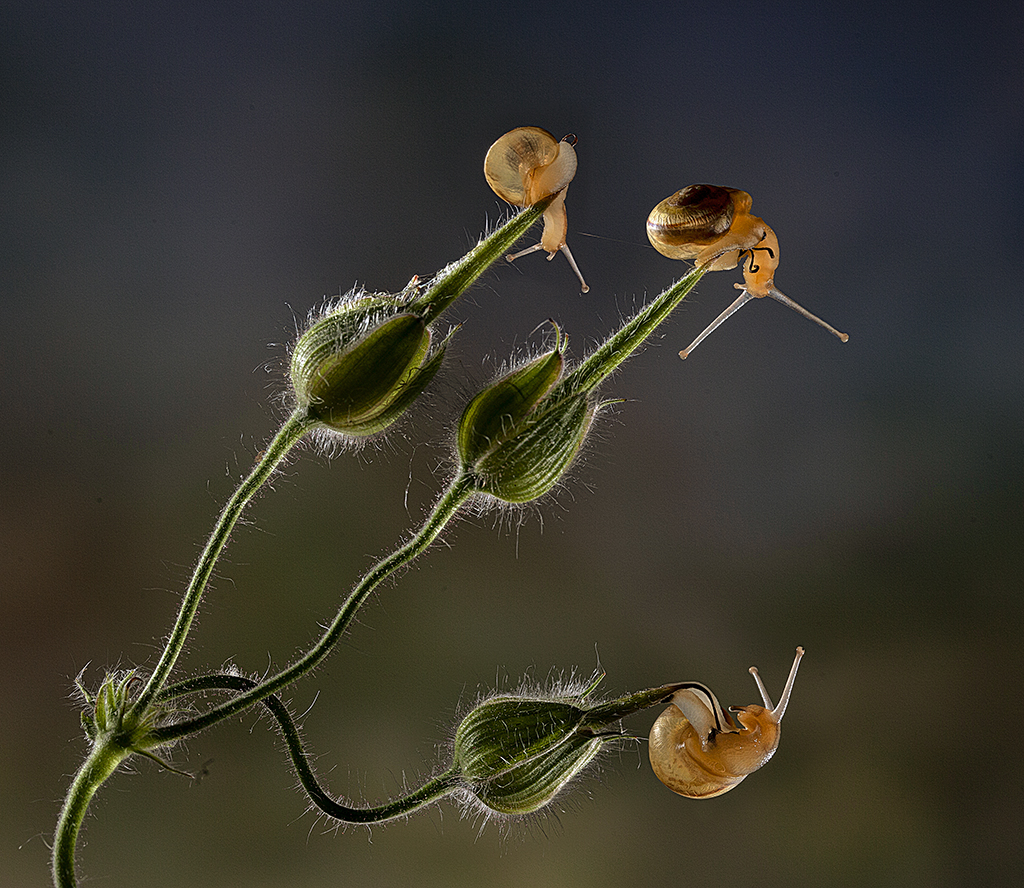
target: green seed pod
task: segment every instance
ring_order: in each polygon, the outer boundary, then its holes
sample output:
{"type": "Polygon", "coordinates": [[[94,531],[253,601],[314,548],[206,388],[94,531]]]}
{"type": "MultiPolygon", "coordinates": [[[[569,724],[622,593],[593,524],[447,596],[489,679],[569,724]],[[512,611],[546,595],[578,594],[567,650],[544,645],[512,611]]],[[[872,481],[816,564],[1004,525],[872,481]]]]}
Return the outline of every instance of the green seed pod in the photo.
{"type": "Polygon", "coordinates": [[[365,437],[384,430],[400,416],[419,395],[439,368],[443,355],[443,347],[430,356],[431,332],[421,316],[413,313],[399,313],[381,317],[381,302],[368,298],[323,318],[301,336],[292,355],[291,378],[299,405],[324,426],[352,437],[365,437]]]}
{"type": "Polygon", "coordinates": [[[474,462],[468,464],[478,491],[509,503],[524,503],[537,499],[549,491],[560,479],[576,457],[589,429],[596,411],[596,404],[588,394],[580,394],[549,404],[544,404],[527,418],[517,423],[512,431],[474,462]]]}
{"type": "Polygon", "coordinates": [[[515,815],[531,813],[546,805],[597,756],[602,746],[616,735],[599,735],[586,724],[587,710],[564,701],[509,697],[498,697],[480,704],[461,722],[455,737],[455,762],[468,788],[479,802],[496,813],[515,815]]]}
{"type": "Polygon", "coordinates": [[[460,420],[456,442],[462,469],[472,480],[476,491],[509,503],[525,503],[539,498],[556,484],[576,456],[591,424],[597,406],[588,393],[578,392],[572,396],[552,395],[562,378],[566,339],[556,327],[556,343],[553,349],[506,375],[477,394],[466,407],[460,420]]]}
{"type": "Polygon", "coordinates": [[[459,424],[457,444],[463,463],[471,464],[496,448],[515,434],[529,415],[560,378],[564,364],[561,350],[557,348],[503,377],[474,397],[463,413],[459,424]]]}

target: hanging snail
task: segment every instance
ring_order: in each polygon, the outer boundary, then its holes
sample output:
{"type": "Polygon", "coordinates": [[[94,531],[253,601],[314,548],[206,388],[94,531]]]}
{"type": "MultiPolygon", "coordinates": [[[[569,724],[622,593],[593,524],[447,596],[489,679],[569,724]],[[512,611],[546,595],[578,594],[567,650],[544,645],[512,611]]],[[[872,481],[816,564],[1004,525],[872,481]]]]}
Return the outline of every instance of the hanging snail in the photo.
{"type": "Polygon", "coordinates": [[[803,650],[797,647],[794,661],[779,704],[774,707],[755,666],[750,668],[765,704],[731,708],[736,720],[723,710],[714,694],[702,684],[690,681],[672,695],[671,703],[653,725],[649,740],[649,754],[652,767],[658,779],[675,792],[686,797],[700,799],[718,796],[735,787],[748,775],[766,763],[777,749],[780,737],[780,723],[787,707],[803,650]]]}
{"type": "Polygon", "coordinates": [[[502,136],[488,150],[484,163],[484,174],[490,187],[502,198],[514,206],[527,207],[555,194],[543,215],[544,228],[538,244],[505,257],[511,262],[524,255],[540,250],[547,251],[549,261],[558,251],[564,254],[580,281],[582,293],[589,290],[566,242],[567,226],[565,199],[568,186],[576,172],[577,160],[574,148],[576,137],[571,134],[558,141],[547,131],[537,127],[519,127],[502,136]]]}
{"type": "Polygon", "coordinates": [[[690,259],[712,271],[730,269],[743,262],[744,284],[734,284],[742,291],[739,297],[686,348],[679,353],[683,360],[707,336],[752,298],[769,296],[819,324],[846,343],[848,335],[840,332],[793,301],[774,286],[774,275],[779,263],[779,245],[774,231],[761,219],[750,213],[753,198],[747,193],[737,189],[704,184],[689,185],[662,201],[653,209],[647,221],[647,232],[652,245],[662,254],[674,259],[690,259]]]}

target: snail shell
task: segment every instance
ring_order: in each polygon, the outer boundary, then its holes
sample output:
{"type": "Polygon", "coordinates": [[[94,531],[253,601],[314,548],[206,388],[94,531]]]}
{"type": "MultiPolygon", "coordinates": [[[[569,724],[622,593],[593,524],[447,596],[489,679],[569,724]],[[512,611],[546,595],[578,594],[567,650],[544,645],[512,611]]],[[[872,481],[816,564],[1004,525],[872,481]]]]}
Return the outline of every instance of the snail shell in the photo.
{"type": "Polygon", "coordinates": [[[684,188],[662,201],[652,210],[647,221],[647,232],[652,245],[660,252],[670,258],[695,260],[699,266],[715,259],[709,270],[726,270],[738,265],[740,252],[757,245],[764,236],[764,222],[750,214],[753,199],[746,191],[707,184],[695,184],[684,188]]]}
{"type": "Polygon", "coordinates": [[[578,160],[571,141],[557,141],[551,133],[539,127],[520,127],[499,138],[488,150],[484,164],[485,177],[492,190],[509,203],[524,208],[565,189],[575,176],[578,160]]]}
{"type": "Polygon", "coordinates": [[[781,720],[788,704],[803,648],[799,646],[780,703],[774,707],[755,667],[750,667],[765,704],[731,708],[736,720],[723,710],[714,694],[705,686],[696,682],[687,682],[673,694],[672,701],[652,727],[649,740],[650,761],[658,779],[675,792],[686,797],[700,799],[715,797],[732,789],[771,758],[779,745],[781,720]]]}

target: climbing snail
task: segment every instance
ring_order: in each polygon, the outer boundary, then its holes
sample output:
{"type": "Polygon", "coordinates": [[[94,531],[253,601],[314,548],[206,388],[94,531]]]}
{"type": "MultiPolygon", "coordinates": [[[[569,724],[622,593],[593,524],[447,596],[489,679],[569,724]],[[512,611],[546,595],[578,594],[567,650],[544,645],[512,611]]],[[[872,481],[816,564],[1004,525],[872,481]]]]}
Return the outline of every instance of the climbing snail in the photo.
{"type": "Polygon", "coordinates": [[[846,343],[848,337],[806,310],[777,289],[773,277],[779,263],[779,246],[775,233],[763,220],[750,213],[753,198],[745,191],[706,184],[689,185],[662,201],[652,211],[647,221],[647,234],[653,246],[668,258],[692,260],[712,271],[730,269],[743,262],[744,285],[735,284],[741,295],[685,349],[679,353],[684,360],[701,341],[752,298],[771,297],[819,324],[846,343]]]}
{"type": "Polygon", "coordinates": [[[777,749],[780,737],[780,723],[788,703],[803,650],[797,647],[794,661],[779,704],[774,707],[755,666],[750,668],[765,704],[731,708],[739,725],[722,708],[714,694],[701,683],[687,682],[673,694],[670,705],[653,725],[649,740],[649,756],[655,774],[665,785],[680,795],[697,799],[710,798],[727,792],[768,761],[777,749]]]}
{"type": "Polygon", "coordinates": [[[570,134],[558,141],[547,131],[537,127],[519,127],[499,138],[488,150],[484,163],[484,175],[493,191],[509,203],[521,207],[530,206],[545,198],[555,195],[543,214],[544,225],[541,240],[538,244],[506,257],[510,263],[521,256],[543,249],[551,260],[559,250],[565,255],[580,281],[582,292],[589,290],[566,242],[567,226],[565,199],[567,188],[576,173],[577,160],[574,148],[576,137],[570,134]]]}

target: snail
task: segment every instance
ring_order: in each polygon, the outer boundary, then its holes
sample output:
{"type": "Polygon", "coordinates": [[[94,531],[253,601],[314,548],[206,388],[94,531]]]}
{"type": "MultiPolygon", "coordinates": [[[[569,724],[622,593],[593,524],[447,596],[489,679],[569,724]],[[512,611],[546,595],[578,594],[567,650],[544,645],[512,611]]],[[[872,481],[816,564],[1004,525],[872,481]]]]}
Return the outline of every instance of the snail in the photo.
{"type": "Polygon", "coordinates": [[[522,256],[542,249],[547,252],[549,261],[559,251],[565,255],[580,281],[582,293],[589,290],[566,242],[567,226],[565,199],[567,188],[576,173],[577,160],[574,148],[576,137],[570,133],[557,142],[552,134],[538,127],[519,127],[499,138],[488,150],[484,163],[485,178],[494,192],[513,206],[526,207],[554,195],[543,215],[544,227],[539,244],[506,256],[509,263],[522,256]]]}
{"type": "Polygon", "coordinates": [[[658,779],[675,792],[686,797],[701,799],[721,795],[738,785],[745,777],[765,764],[777,749],[780,737],[780,723],[788,703],[803,650],[797,647],[794,661],[779,704],[774,707],[755,666],[750,668],[765,704],[731,708],[739,725],[722,708],[714,694],[701,683],[687,682],[673,694],[670,705],[655,722],[650,733],[649,754],[652,767],[658,779]]]}
{"type": "Polygon", "coordinates": [[[679,353],[683,360],[707,336],[752,298],[769,296],[819,324],[845,342],[850,338],[806,310],[777,289],[773,277],[779,263],[779,246],[775,233],[763,220],[750,213],[753,198],[744,191],[712,185],[699,184],[688,186],[662,201],[652,211],[647,221],[647,232],[652,245],[662,254],[674,259],[690,259],[712,271],[730,269],[743,262],[744,284],[734,284],[742,291],[739,297],[686,348],[679,353]]]}

